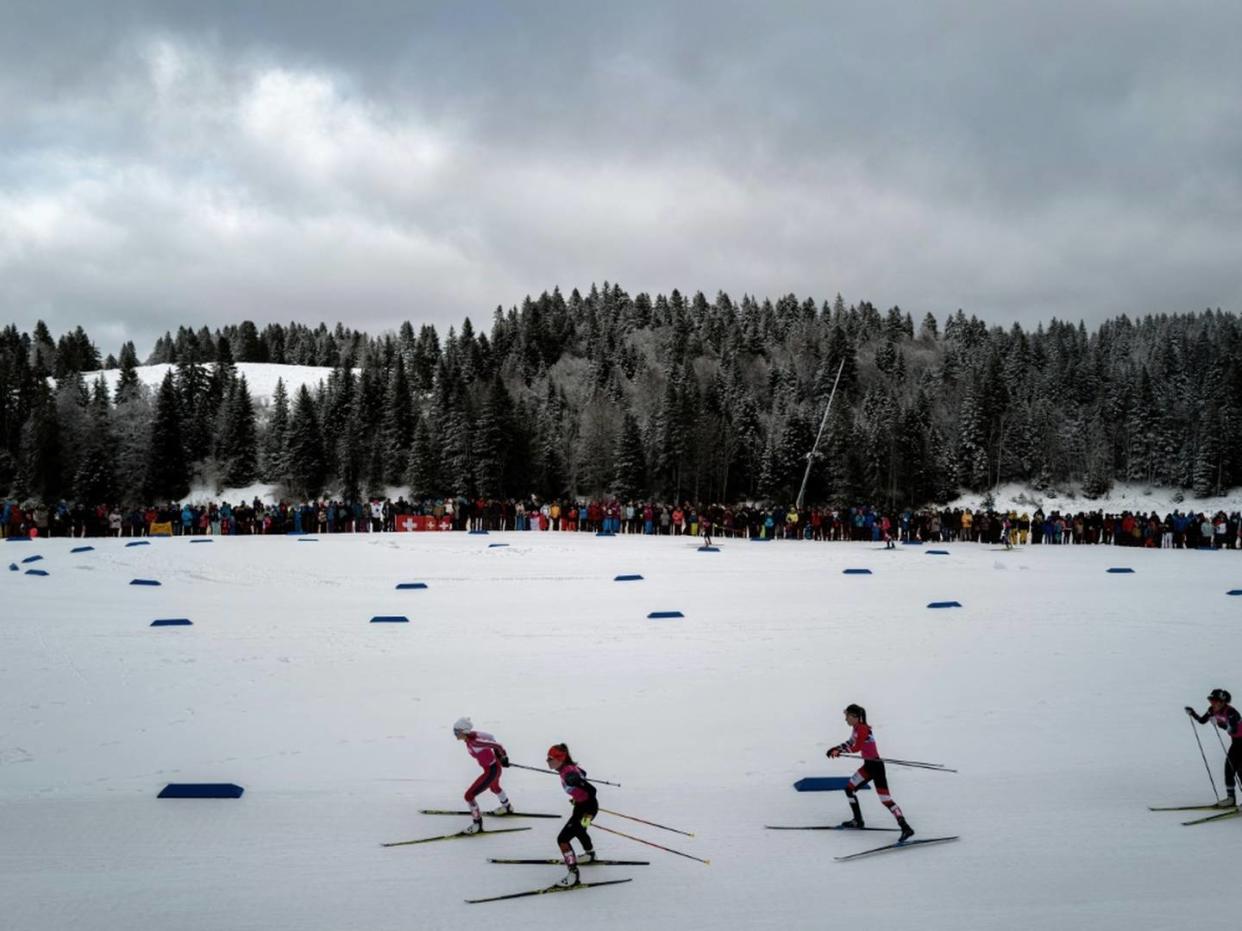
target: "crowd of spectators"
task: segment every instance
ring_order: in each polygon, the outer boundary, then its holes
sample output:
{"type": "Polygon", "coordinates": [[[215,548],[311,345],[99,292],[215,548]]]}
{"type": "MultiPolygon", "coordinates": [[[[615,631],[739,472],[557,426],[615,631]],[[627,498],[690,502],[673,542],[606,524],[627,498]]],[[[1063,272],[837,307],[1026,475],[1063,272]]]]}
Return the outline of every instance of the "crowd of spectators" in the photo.
{"type": "Polygon", "coordinates": [[[767,507],[745,504],[723,506],[605,500],[540,502],[533,500],[448,499],[290,502],[266,503],[257,498],[249,503],[209,502],[127,507],[61,502],[52,508],[5,501],[0,516],[0,536],[88,537],[93,536],[139,537],[159,533],[185,535],[394,532],[412,527],[447,531],[500,530],[702,536],[831,541],[867,541],[1003,543],[1053,545],[1105,544],[1164,548],[1242,548],[1242,515],[1238,511],[1209,514],[1174,510],[1168,515],[1044,510],[999,512],[993,509],[931,508],[887,512],[873,507],[767,507]]]}

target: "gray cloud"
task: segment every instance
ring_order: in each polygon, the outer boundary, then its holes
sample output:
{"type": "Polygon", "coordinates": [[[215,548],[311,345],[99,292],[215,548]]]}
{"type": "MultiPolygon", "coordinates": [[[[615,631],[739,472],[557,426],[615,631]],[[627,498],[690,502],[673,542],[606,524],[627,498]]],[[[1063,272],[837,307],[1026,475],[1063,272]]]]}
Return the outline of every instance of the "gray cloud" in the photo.
{"type": "Polygon", "coordinates": [[[925,4],[643,5],[590,10],[579,4],[352,5],[274,2],[262,5],[32,4],[18,9],[0,47],[0,315],[28,328],[41,316],[55,331],[83,323],[106,351],[133,337],[144,352],[156,334],[180,324],[338,319],[378,332],[407,318],[446,328],[468,315],[484,326],[494,307],[546,289],[618,280],[629,289],[844,296],[941,315],[960,307],[997,323],[1239,306],[1242,136],[1242,72],[1234,53],[1242,15],[1235,7],[1185,11],[1154,3],[925,4]]]}

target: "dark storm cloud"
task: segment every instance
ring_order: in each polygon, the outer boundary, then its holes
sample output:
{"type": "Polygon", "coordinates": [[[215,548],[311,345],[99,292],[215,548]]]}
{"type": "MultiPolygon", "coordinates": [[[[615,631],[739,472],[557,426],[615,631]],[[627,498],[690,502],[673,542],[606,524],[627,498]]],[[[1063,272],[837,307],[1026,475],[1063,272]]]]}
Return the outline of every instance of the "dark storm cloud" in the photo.
{"type": "Polygon", "coordinates": [[[486,323],[492,308],[546,288],[618,280],[632,292],[680,289],[858,298],[939,315],[959,307],[999,323],[1238,306],[1242,196],[1242,70],[1235,59],[1242,18],[1235,5],[1099,4],[624,4],[344,4],[275,2],[260,5],[32,4],[18,9],[0,38],[0,315],[27,327],[41,316],[56,330],[82,322],[107,350],[129,335],[145,350],[154,335],[180,323],[340,319],[377,331],[403,320],[486,323]]]}

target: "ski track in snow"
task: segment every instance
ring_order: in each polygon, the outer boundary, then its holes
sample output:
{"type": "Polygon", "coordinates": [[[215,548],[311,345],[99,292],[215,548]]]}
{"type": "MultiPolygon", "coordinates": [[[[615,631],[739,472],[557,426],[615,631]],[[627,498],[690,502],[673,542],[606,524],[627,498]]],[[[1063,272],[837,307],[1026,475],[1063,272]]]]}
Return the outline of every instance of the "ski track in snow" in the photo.
{"type": "MultiPolygon", "coordinates": [[[[726,541],[719,554],[699,554],[682,539],[497,533],[322,536],[314,547],[290,538],[217,538],[210,547],[175,538],[126,549],[123,540],[91,540],[95,552],[69,555],[73,540],[40,540],[22,550],[44,554],[49,578],[3,575],[0,674],[6,683],[0,754],[0,870],[6,925],[36,931],[78,927],[217,929],[457,928],[478,920],[521,929],[568,921],[578,928],[817,928],[841,926],[956,928],[1231,928],[1242,896],[1232,883],[1204,882],[1213,862],[1233,862],[1239,822],[1186,827],[1146,805],[1196,801],[1210,792],[1183,712],[1216,685],[1242,691],[1230,650],[1242,605],[1224,593],[1242,583],[1242,554],[1139,551],[1106,547],[1029,547],[1001,556],[987,547],[949,544],[950,556],[928,558],[916,546],[882,553],[870,545],[726,541]],[[379,843],[451,832],[462,823],[416,814],[419,807],[455,807],[478,770],[448,731],[461,713],[502,739],[514,761],[538,766],[548,744],[565,739],[592,775],[624,785],[600,788],[603,806],[695,831],[690,839],[601,815],[599,823],[713,860],[710,868],[596,831],[601,855],[652,860],[650,868],[599,867],[600,878],[634,877],[634,883],[577,895],[471,906],[461,900],[544,886],[561,875],[556,867],[487,865],[487,856],[555,856],[555,821],[518,834],[382,850],[379,843]],[[839,708],[854,700],[868,706],[882,753],[958,767],[959,775],[890,768],[893,793],[922,837],[962,834],[958,843],[837,864],[831,858],[875,846],[865,837],[829,832],[764,832],[762,824],[834,823],[848,814],[841,793],[794,793],[799,777],[849,774],[856,761],[827,762],[823,751],[847,736],[839,708]],[[169,781],[241,783],[247,792],[237,801],[156,801],[169,781]],[[192,628],[149,628],[156,617],[191,617],[192,628]],[[410,624],[370,624],[384,614],[408,615],[410,624]],[[427,581],[427,590],[394,591],[399,581],[427,581]],[[682,610],[683,619],[647,620],[657,610],[682,610]],[[132,577],[159,578],[160,588],[130,587],[132,577]],[[937,600],[960,600],[961,609],[927,610],[937,600]],[[613,583],[619,573],[641,573],[643,582],[613,583]],[[872,576],[842,576],[849,567],[872,568],[872,576]]],[[[527,810],[568,811],[555,778],[510,768],[503,779],[515,801],[527,810]]],[[[890,822],[871,791],[860,796],[870,825],[890,822]]],[[[1204,728],[1200,733],[1219,786],[1221,748],[1204,728]]]]}

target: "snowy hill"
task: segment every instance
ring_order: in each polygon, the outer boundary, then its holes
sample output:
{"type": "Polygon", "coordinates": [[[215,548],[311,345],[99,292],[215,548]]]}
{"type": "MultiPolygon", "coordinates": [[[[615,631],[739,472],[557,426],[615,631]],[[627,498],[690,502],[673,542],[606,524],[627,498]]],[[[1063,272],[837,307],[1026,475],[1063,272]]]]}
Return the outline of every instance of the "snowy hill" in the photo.
{"type": "MultiPolygon", "coordinates": [[[[332,371],[330,367],[283,365],[264,363],[239,363],[235,365],[239,374],[245,375],[252,399],[261,408],[269,405],[278,380],[282,379],[291,399],[304,384],[312,391],[321,381],[326,382],[332,371]]],[[[136,367],[140,381],[154,391],[158,389],[168,371],[177,368],[170,363],[136,367]]],[[[110,390],[114,391],[120,375],[120,369],[84,373],[84,379],[91,384],[99,375],[103,375],[110,390]]]]}
{"type": "MultiPolygon", "coordinates": [[[[1149,514],[1154,512],[1162,518],[1175,510],[1212,515],[1221,510],[1228,514],[1242,510],[1242,492],[1236,490],[1227,495],[1197,498],[1190,493],[1135,484],[1116,483],[1105,496],[1089,498],[1071,489],[1058,492],[1054,490],[1038,491],[1019,484],[1004,484],[993,491],[995,510],[1032,514],[1038,506],[1048,513],[1057,510],[1063,513],[1093,512],[1149,514]]],[[[950,503],[949,507],[980,509],[987,495],[982,493],[965,494],[950,503]]]]}
{"type": "MultiPolygon", "coordinates": [[[[0,667],[8,697],[0,739],[0,892],[7,926],[35,931],[73,927],[293,931],[359,928],[643,928],[1200,929],[1232,927],[1242,894],[1218,869],[1236,856],[1242,819],[1188,828],[1147,805],[1211,801],[1212,793],[1182,705],[1201,707],[1210,687],[1242,688],[1230,650],[1242,609],[1242,553],[1043,546],[1009,553],[961,544],[936,557],[921,547],[724,542],[719,553],[700,553],[682,538],[636,539],[545,533],[258,538],[169,539],[131,548],[114,539],[78,555],[64,539],[0,544],[7,561],[50,574],[1,573],[0,667]],[[628,885],[490,905],[464,905],[463,898],[532,889],[558,879],[560,867],[489,865],[487,857],[555,857],[557,821],[525,821],[526,832],[386,849],[379,844],[464,828],[466,819],[418,815],[420,807],[455,808],[479,769],[449,731],[463,713],[504,741],[514,762],[539,766],[549,744],[565,740],[593,776],[623,784],[600,789],[603,807],[695,832],[692,839],[602,814],[593,833],[603,856],[650,860],[651,866],[597,867],[587,878],[634,878],[628,885]],[[890,768],[892,792],[921,837],[960,833],[959,843],[842,864],[832,860],[893,835],[765,831],[764,824],[832,824],[848,815],[841,793],[795,793],[790,784],[804,776],[849,774],[854,763],[823,758],[848,733],[840,711],[850,701],[867,706],[882,754],[955,766],[957,775],[890,768]],[[167,782],[237,782],[247,790],[240,800],[160,801],[155,796],[167,782]],[[712,860],[709,867],[604,832],[605,826],[712,860]],[[189,617],[193,627],[149,628],[163,617],[189,617]],[[409,624],[369,624],[379,614],[408,615],[409,624]],[[648,612],[672,608],[685,618],[649,621],[648,612]],[[928,611],[927,603],[948,598],[963,607],[928,611]],[[396,582],[417,580],[426,591],[394,591],[396,582]],[[130,587],[135,576],[161,580],[161,587],[130,587]],[[616,573],[641,573],[643,581],[614,583],[616,573]]],[[[565,798],[553,776],[508,769],[503,781],[520,809],[566,814],[565,798]]],[[[1222,752],[1208,728],[1199,729],[1219,788],[1222,752]]],[[[891,824],[872,791],[860,796],[870,825],[891,824]]]]}

